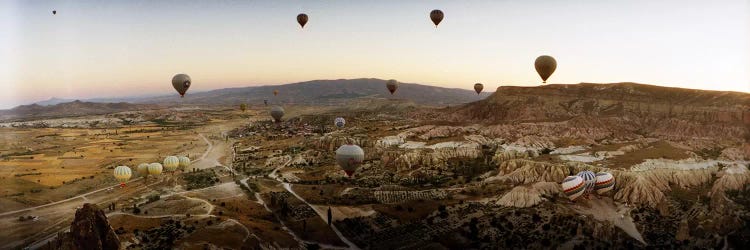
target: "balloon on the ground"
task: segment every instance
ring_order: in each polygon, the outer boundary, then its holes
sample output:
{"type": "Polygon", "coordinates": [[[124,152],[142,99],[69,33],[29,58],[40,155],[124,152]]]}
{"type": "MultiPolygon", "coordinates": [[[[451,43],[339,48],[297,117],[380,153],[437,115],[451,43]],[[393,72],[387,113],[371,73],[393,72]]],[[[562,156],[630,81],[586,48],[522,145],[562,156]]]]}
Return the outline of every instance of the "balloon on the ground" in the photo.
{"type": "Polygon", "coordinates": [[[567,176],[561,184],[564,193],[570,200],[574,200],[579,197],[584,193],[585,189],[585,184],[584,179],[579,176],[567,176]]]}
{"type": "Polygon", "coordinates": [[[272,117],[276,122],[280,122],[285,113],[284,109],[282,107],[278,106],[273,106],[270,111],[270,114],[272,117]]]}
{"type": "Polygon", "coordinates": [[[304,13],[301,13],[297,15],[297,21],[302,28],[304,28],[305,25],[308,21],[308,15],[304,13]]]}
{"type": "Polygon", "coordinates": [[[149,165],[148,163],[142,163],[137,166],[136,171],[137,172],[139,176],[147,176],[149,173],[148,169],[149,165]]]}
{"type": "Polygon", "coordinates": [[[121,186],[124,187],[126,182],[130,179],[132,175],[132,171],[129,167],[125,166],[117,166],[114,170],[114,175],[115,179],[119,181],[121,186]]]}
{"type": "Polygon", "coordinates": [[[615,180],[612,174],[611,174],[607,172],[601,172],[596,174],[596,178],[595,189],[598,194],[603,194],[613,189],[615,184],[615,180]]]}
{"type": "Polygon", "coordinates": [[[334,122],[335,126],[339,127],[340,128],[344,127],[345,123],[345,119],[341,117],[336,117],[338,118],[335,118],[334,122]]]}
{"type": "Polygon", "coordinates": [[[174,76],[172,80],[172,84],[175,90],[179,93],[182,98],[185,94],[191,85],[191,79],[188,75],[184,74],[178,74],[174,76]]]}
{"type": "Polygon", "coordinates": [[[388,90],[391,94],[395,94],[394,93],[398,88],[398,82],[396,80],[392,79],[386,82],[386,86],[388,90]]]}
{"type": "Polygon", "coordinates": [[[482,83],[475,83],[474,85],[474,89],[477,94],[480,94],[482,91],[484,87],[482,83]]]}
{"type": "Polygon", "coordinates": [[[338,164],[344,171],[348,176],[352,176],[356,170],[362,163],[364,160],[364,153],[363,149],[356,145],[350,144],[340,146],[336,151],[335,159],[338,164]]]}
{"type": "Polygon", "coordinates": [[[172,172],[176,170],[179,166],[179,158],[175,156],[168,156],[164,159],[163,164],[164,168],[169,172],[172,172]]]}
{"type": "Polygon", "coordinates": [[[150,163],[148,167],[148,168],[149,175],[158,175],[162,173],[163,169],[163,167],[161,163],[150,163]]]}
{"type": "Polygon", "coordinates": [[[439,23],[443,20],[444,16],[444,14],[441,10],[435,9],[430,12],[430,18],[435,25],[437,27],[439,23]]]}
{"type": "Polygon", "coordinates": [[[179,158],[178,156],[179,162],[179,168],[183,170],[183,171],[190,165],[191,161],[188,157],[184,156],[180,156],[179,158]]]}
{"type": "Polygon", "coordinates": [[[578,173],[577,176],[583,178],[585,185],[585,193],[587,194],[593,192],[595,187],[596,179],[596,175],[591,171],[586,170],[578,173]]]}
{"type": "Polygon", "coordinates": [[[556,60],[552,57],[547,55],[543,55],[538,57],[535,61],[535,68],[538,73],[542,79],[544,84],[547,80],[555,71],[557,65],[556,60]]]}

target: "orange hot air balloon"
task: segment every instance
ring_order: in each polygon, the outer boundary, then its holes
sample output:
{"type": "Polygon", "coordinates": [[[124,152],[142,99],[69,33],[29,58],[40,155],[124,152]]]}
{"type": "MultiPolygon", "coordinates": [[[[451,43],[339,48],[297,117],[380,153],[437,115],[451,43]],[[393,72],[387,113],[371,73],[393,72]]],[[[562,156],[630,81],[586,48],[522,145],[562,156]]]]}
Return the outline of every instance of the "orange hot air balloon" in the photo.
{"type": "Polygon", "coordinates": [[[274,90],[273,92],[274,96],[277,96],[278,94],[278,90],[274,90]]]}
{"type": "Polygon", "coordinates": [[[301,25],[302,29],[308,21],[308,15],[304,13],[299,13],[297,17],[297,22],[301,25]]]}
{"type": "Polygon", "coordinates": [[[435,25],[437,27],[439,23],[443,20],[444,16],[444,14],[441,10],[435,9],[430,12],[430,18],[435,25]]]}

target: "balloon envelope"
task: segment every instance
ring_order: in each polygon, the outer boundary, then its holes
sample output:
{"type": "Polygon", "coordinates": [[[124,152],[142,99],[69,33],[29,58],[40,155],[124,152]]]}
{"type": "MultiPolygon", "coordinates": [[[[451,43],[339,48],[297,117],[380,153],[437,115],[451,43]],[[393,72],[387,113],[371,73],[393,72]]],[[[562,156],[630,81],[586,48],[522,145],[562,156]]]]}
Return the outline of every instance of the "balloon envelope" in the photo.
{"type": "Polygon", "coordinates": [[[169,172],[172,172],[176,170],[179,166],[179,158],[175,156],[168,156],[164,159],[163,164],[164,168],[169,172]]]}
{"type": "Polygon", "coordinates": [[[345,172],[347,176],[351,176],[362,163],[364,159],[364,151],[359,146],[351,144],[341,145],[336,151],[335,159],[338,164],[345,172]]]}
{"type": "Polygon", "coordinates": [[[278,94],[278,90],[274,90],[273,92],[274,96],[277,96],[278,94]]]}
{"type": "Polygon", "coordinates": [[[162,173],[163,169],[163,167],[161,163],[151,163],[150,165],[149,163],[148,169],[149,175],[158,175],[162,173]]]}
{"type": "Polygon", "coordinates": [[[439,23],[443,20],[444,16],[444,14],[441,10],[435,9],[430,12],[430,18],[435,25],[437,27],[439,23]]]}
{"type": "Polygon", "coordinates": [[[191,85],[191,79],[188,75],[184,74],[178,74],[174,76],[172,80],[172,84],[175,90],[179,93],[181,97],[185,97],[184,96],[188,89],[191,85]]]}
{"type": "Polygon", "coordinates": [[[593,192],[595,187],[596,179],[596,175],[592,172],[587,170],[586,171],[582,171],[577,174],[577,176],[583,178],[585,185],[585,193],[587,194],[593,192]]]}
{"type": "Polygon", "coordinates": [[[579,176],[567,176],[561,184],[564,193],[570,200],[574,200],[579,197],[584,193],[585,189],[585,183],[583,179],[579,176]]]}
{"type": "Polygon", "coordinates": [[[386,82],[386,86],[388,90],[391,94],[395,94],[394,93],[398,88],[398,82],[395,80],[391,79],[386,82]]]}
{"type": "Polygon", "coordinates": [[[299,13],[297,17],[297,21],[301,26],[303,29],[305,25],[308,21],[308,17],[307,14],[303,13],[299,13]]]}
{"type": "Polygon", "coordinates": [[[599,194],[603,194],[613,189],[615,184],[615,181],[613,175],[609,173],[605,172],[601,172],[596,174],[596,176],[595,191],[599,194]]]}
{"type": "Polygon", "coordinates": [[[270,114],[276,122],[280,122],[282,117],[284,116],[285,112],[283,108],[279,106],[273,106],[270,111],[270,114]]]}
{"type": "Polygon", "coordinates": [[[117,166],[114,170],[114,177],[122,184],[129,180],[130,179],[132,175],[132,171],[129,167],[125,166],[117,166]]]}
{"type": "Polygon", "coordinates": [[[54,10],[52,11],[53,15],[56,15],[56,10],[54,10]]]}
{"type": "Polygon", "coordinates": [[[191,161],[188,157],[184,156],[180,156],[179,158],[178,156],[179,162],[179,167],[184,170],[184,169],[190,165],[191,161]]]}
{"type": "Polygon", "coordinates": [[[339,127],[340,128],[344,127],[345,123],[345,119],[341,117],[336,117],[338,118],[335,118],[334,122],[335,126],[339,127]]]}
{"type": "Polygon", "coordinates": [[[557,65],[556,60],[552,57],[547,55],[543,55],[538,57],[535,61],[535,68],[538,73],[542,79],[544,84],[546,81],[555,71],[557,65]]]}
{"type": "Polygon", "coordinates": [[[478,95],[479,94],[480,94],[483,89],[483,84],[479,83],[475,83],[474,85],[474,89],[478,95]]]}
{"type": "Polygon", "coordinates": [[[138,165],[136,170],[139,176],[146,176],[149,174],[148,170],[149,164],[147,163],[142,163],[138,165]]]}

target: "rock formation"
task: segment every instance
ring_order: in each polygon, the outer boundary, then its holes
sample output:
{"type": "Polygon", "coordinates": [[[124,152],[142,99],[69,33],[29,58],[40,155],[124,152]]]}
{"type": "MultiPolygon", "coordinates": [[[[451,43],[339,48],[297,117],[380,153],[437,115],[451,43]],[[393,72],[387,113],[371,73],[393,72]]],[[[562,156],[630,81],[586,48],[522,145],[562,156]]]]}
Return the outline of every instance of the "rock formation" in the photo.
{"type": "Polygon", "coordinates": [[[58,237],[47,246],[50,249],[83,250],[112,250],[120,248],[120,241],[110,225],[104,212],[94,204],[87,203],[77,210],[73,222],[71,223],[70,232],[59,234],[58,237]]]}

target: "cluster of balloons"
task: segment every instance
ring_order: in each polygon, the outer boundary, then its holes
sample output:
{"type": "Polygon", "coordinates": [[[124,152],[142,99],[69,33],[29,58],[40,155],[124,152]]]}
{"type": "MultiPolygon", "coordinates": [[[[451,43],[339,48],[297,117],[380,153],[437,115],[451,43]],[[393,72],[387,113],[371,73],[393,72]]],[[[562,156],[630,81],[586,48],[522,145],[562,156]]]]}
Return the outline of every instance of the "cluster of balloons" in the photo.
{"type": "MultiPolygon", "coordinates": [[[[444,13],[440,10],[439,9],[435,9],[430,12],[429,16],[432,21],[435,25],[437,29],[438,24],[442,21],[444,17],[444,13]]],[[[307,23],[309,18],[307,14],[305,13],[299,13],[296,18],[298,23],[301,27],[302,29],[307,23]]]]}
{"type": "MultiPolygon", "coordinates": [[[[164,159],[163,164],[159,163],[142,163],[137,166],[136,171],[139,176],[146,177],[150,175],[160,175],[165,168],[169,172],[173,172],[179,168],[184,169],[190,165],[191,161],[188,157],[184,156],[176,157],[178,156],[169,156],[164,159]]],[[[132,171],[129,167],[125,166],[117,166],[114,170],[113,176],[114,174],[115,179],[119,181],[121,187],[125,187],[125,183],[132,177],[132,171]]]]}
{"type": "Polygon", "coordinates": [[[615,181],[613,175],[607,172],[602,172],[595,174],[592,172],[587,170],[580,172],[574,176],[567,176],[561,184],[564,193],[570,200],[574,200],[585,194],[589,194],[595,191],[598,194],[603,194],[613,189],[615,184],[615,181]]]}

